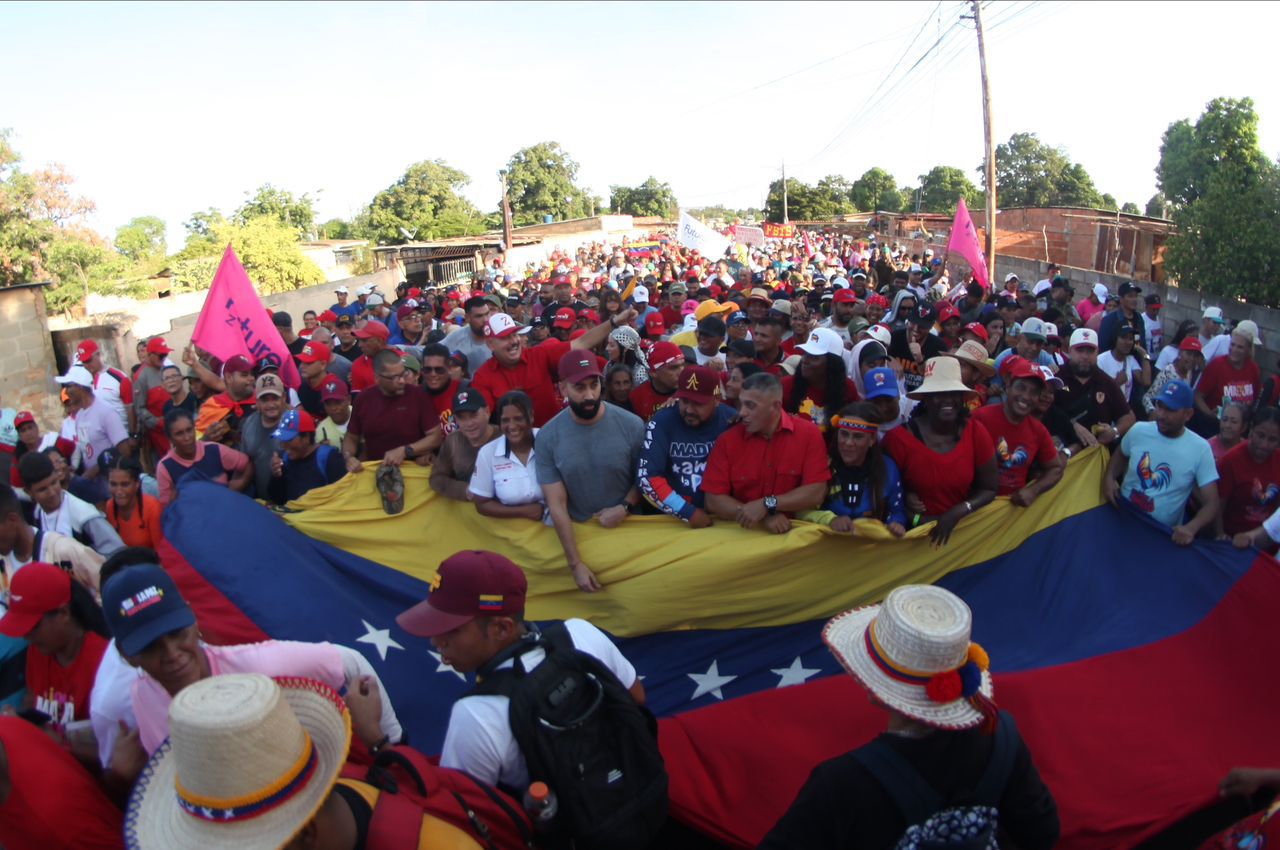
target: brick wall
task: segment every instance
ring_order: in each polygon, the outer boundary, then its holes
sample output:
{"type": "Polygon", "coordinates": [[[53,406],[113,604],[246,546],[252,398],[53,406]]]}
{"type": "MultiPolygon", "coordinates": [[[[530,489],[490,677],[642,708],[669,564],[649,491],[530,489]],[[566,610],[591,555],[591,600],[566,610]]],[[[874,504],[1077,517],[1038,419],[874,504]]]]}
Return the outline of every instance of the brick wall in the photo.
{"type": "Polygon", "coordinates": [[[0,321],[5,331],[0,340],[0,406],[32,410],[43,429],[55,429],[62,420],[61,406],[58,400],[59,386],[54,380],[55,364],[50,335],[47,328],[47,316],[43,286],[37,284],[0,287],[0,321]]]}

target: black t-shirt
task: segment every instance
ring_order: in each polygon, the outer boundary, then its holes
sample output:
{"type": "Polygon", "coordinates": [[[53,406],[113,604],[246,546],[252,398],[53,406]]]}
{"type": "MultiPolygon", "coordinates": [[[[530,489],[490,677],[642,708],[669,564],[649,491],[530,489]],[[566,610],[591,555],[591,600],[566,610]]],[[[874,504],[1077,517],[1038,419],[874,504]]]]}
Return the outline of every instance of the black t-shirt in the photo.
{"type": "Polygon", "coordinates": [[[319,421],[327,416],[319,390],[312,388],[305,378],[297,390],[301,406],[309,413],[319,421]]]}
{"type": "Polygon", "coordinates": [[[945,353],[945,347],[940,337],[934,334],[928,334],[921,344],[923,358],[920,362],[916,361],[909,346],[910,340],[909,334],[914,330],[914,326],[910,324],[905,328],[892,331],[888,355],[898,359],[902,367],[906,392],[916,391],[923,381],[925,363],[931,358],[945,353]]]}
{"type": "Polygon", "coordinates": [[[302,350],[309,344],[309,340],[299,336],[291,343],[287,343],[287,347],[290,352],[295,358],[302,353],[302,350]]]}
{"type": "Polygon", "coordinates": [[[268,498],[275,504],[282,504],[299,498],[311,490],[335,482],[346,474],[346,466],[341,451],[329,446],[321,446],[310,456],[300,461],[286,460],[282,476],[271,478],[268,487],[268,498]],[[323,470],[320,464],[323,459],[323,470]]]}
{"type": "MultiPolygon", "coordinates": [[[[790,807],[759,846],[760,850],[840,850],[846,848],[877,850],[892,848],[908,827],[904,817],[876,778],[849,753],[818,764],[790,807]]],[[[885,733],[878,736],[909,762],[948,805],[972,805],[970,796],[980,781],[991,758],[995,737],[974,729],[956,732],[937,732],[918,739],[885,733]]],[[[1038,850],[1055,846],[1060,829],[1056,804],[1032,762],[1030,753],[1020,735],[1010,777],[998,806],[1000,832],[1021,850],[1038,850]]]]}
{"type": "MultiPolygon", "coordinates": [[[[1063,388],[1056,391],[1054,407],[1066,414],[1067,418],[1088,429],[1097,424],[1113,424],[1126,415],[1132,412],[1124,395],[1112,378],[1096,367],[1088,380],[1082,383],[1075,376],[1069,365],[1062,369],[1063,388]]],[[[1078,442],[1073,432],[1073,438],[1068,444],[1078,442]]]]}
{"type": "Polygon", "coordinates": [[[344,347],[340,344],[333,349],[333,352],[345,358],[349,361],[353,362],[360,357],[362,353],[358,339],[353,338],[350,346],[344,347]]]}

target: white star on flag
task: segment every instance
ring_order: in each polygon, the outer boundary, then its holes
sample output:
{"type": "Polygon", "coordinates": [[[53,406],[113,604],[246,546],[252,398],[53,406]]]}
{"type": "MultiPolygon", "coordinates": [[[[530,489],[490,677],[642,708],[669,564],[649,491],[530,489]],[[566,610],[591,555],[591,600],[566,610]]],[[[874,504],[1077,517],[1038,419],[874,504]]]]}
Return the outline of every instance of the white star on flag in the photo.
{"type": "Polygon", "coordinates": [[[435,672],[439,673],[446,672],[454,674],[461,680],[466,682],[466,675],[460,672],[450,665],[446,664],[442,661],[442,656],[439,652],[429,651],[429,654],[437,661],[438,665],[435,672]]]}
{"type": "Polygon", "coordinates": [[[718,670],[718,661],[713,660],[707,672],[702,674],[685,674],[695,682],[697,686],[692,696],[691,701],[705,694],[711,694],[718,699],[723,700],[721,688],[725,685],[739,677],[735,675],[726,676],[720,674],[718,670]]]}
{"type": "Polygon", "coordinates": [[[819,673],[820,669],[803,667],[800,657],[797,656],[788,668],[775,668],[770,671],[780,677],[780,682],[776,687],[780,688],[804,683],[809,678],[819,673]]]}
{"type": "Polygon", "coordinates": [[[390,637],[389,629],[375,629],[369,622],[362,619],[361,621],[366,629],[366,634],[357,638],[356,641],[373,645],[377,650],[381,660],[385,661],[388,650],[393,648],[403,650],[403,646],[390,637]]]}

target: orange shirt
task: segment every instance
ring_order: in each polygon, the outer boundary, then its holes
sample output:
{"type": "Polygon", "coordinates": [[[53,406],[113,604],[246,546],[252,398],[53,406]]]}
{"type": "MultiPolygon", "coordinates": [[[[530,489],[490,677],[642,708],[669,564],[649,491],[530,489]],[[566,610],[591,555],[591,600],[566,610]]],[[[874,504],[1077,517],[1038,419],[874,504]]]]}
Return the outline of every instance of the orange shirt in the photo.
{"type": "Polygon", "coordinates": [[[108,520],[118,533],[125,545],[156,549],[163,538],[161,522],[162,506],[159,499],[138,492],[139,504],[128,519],[119,518],[114,500],[108,500],[106,512],[108,520]]]}

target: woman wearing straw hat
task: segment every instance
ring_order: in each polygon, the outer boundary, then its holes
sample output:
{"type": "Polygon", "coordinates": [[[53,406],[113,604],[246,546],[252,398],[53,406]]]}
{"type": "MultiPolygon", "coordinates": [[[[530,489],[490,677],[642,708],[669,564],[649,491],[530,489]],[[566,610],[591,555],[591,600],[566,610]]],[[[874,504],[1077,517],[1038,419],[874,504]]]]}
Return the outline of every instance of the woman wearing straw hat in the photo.
{"type": "Polygon", "coordinates": [[[818,765],[787,811],[760,845],[761,850],[792,848],[891,848],[900,840],[913,847],[941,837],[933,830],[949,827],[954,845],[995,847],[996,827],[1003,839],[1024,850],[1053,847],[1059,836],[1059,821],[1055,801],[1041,779],[1009,713],[996,709],[986,653],[971,641],[972,613],[962,600],[943,588],[908,584],[892,591],[881,605],[857,609],[837,616],[824,628],[824,642],[846,670],[868,691],[871,703],[887,713],[886,731],[864,746],[818,765]],[[990,843],[972,843],[986,836],[990,843]]]}
{"type": "Polygon", "coordinates": [[[931,539],[935,546],[945,545],[959,521],[992,501],[997,491],[998,479],[993,440],[980,423],[970,421],[966,403],[974,392],[961,381],[959,360],[941,355],[926,361],[924,381],[908,397],[921,402],[906,423],[884,435],[884,446],[903,474],[909,512],[914,514],[913,525],[936,520],[931,539]]]}

